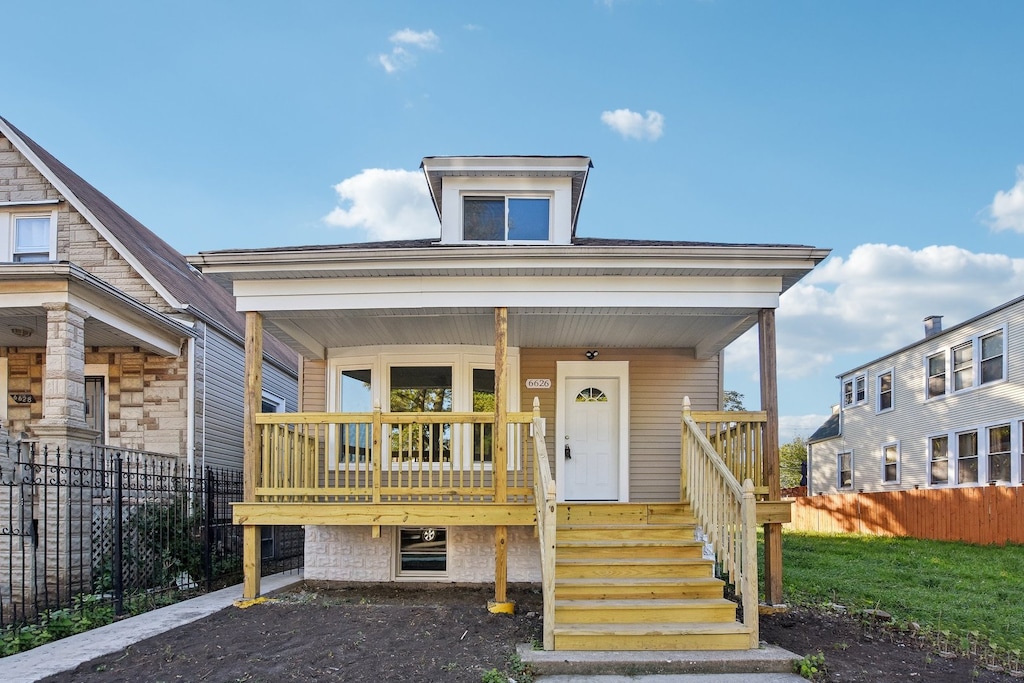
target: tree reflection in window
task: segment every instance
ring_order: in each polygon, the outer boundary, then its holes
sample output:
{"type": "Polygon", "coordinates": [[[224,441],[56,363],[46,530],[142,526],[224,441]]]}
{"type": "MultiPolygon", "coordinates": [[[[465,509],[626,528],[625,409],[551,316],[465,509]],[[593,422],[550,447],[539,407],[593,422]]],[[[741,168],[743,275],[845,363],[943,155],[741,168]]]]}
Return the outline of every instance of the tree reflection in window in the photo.
{"type": "Polygon", "coordinates": [[[607,402],[608,400],[606,395],[602,390],[592,387],[581,390],[574,401],[578,403],[597,402],[607,402]]]}
{"type": "MultiPolygon", "coordinates": [[[[391,367],[390,372],[390,412],[414,412],[423,413],[452,411],[452,368],[448,366],[419,367],[391,367]]],[[[393,459],[437,462],[450,459],[451,423],[420,424],[396,425],[392,428],[391,447],[393,459]]]]}

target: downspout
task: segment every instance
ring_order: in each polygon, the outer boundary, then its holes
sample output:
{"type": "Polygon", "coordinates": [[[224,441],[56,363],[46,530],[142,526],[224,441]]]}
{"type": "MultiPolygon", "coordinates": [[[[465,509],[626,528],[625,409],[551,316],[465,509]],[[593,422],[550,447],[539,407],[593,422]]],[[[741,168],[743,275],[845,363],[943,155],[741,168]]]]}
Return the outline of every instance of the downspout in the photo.
{"type": "Polygon", "coordinates": [[[189,476],[194,478],[196,474],[195,467],[195,384],[196,380],[195,365],[196,346],[194,337],[189,337],[187,341],[187,361],[188,365],[187,374],[188,380],[187,384],[186,425],[187,434],[186,441],[187,465],[189,476]]]}

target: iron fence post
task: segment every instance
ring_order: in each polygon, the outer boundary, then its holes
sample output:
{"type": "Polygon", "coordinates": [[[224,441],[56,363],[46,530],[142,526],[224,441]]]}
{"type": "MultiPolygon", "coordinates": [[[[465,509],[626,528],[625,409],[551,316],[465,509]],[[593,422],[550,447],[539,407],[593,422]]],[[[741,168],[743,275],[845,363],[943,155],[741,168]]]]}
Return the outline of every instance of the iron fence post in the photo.
{"type": "Polygon", "coordinates": [[[123,527],[122,513],[123,509],[122,491],[124,487],[122,454],[119,450],[115,455],[115,477],[116,485],[111,492],[114,515],[114,543],[112,561],[112,578],[115,602],[114,606],[115,614],[119,616],[123,614],[123,572],[122,561],[123,527]]]}
{"type": "Polygon", "coordinates": [[[212,590],[213,568],[213,556],[214,534],[213,521],[216,513],[215,484],[215,477],[211,467],[206,467],[203,481],[204,491],[202,516],[203,524],[203,559],[206,587],[207,591],[212,590]]]}

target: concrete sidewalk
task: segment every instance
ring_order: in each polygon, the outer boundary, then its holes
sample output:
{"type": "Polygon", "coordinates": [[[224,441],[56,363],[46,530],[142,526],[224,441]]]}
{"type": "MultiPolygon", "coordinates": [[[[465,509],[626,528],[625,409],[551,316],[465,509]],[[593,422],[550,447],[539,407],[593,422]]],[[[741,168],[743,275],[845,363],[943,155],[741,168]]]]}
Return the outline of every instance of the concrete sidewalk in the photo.
{"type": "MultiPolygon", "coordinates": [[[[227,588],[158,609],[0,659],[0,680],[4,683],[30,683],[54,674],[73,669],[82,663],[103,655],[119,651],[138,642],[210,615],[231,605],[242,597],[242,584],[227,588]]],[[[261,591],[264,596],[302,580],[301,573],[289,573],[261,578],[261,591]]]]}

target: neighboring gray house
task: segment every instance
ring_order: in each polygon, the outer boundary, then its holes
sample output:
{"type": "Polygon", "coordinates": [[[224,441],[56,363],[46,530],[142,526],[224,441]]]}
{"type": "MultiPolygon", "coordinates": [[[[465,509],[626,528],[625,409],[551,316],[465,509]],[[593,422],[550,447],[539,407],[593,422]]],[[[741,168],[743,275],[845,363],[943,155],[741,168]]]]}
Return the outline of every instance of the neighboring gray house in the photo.
{"type": "Polygon", "coordinates": [[[1024,473],[1024,296],[1005,303],[944,331],[940,315],[926,318],[924,339],[841,374],[838,411],[808,440],[808,494],[1021,484],[1024,473]]]}
{"type": "MultiPolygon", "coordinates": [[[[244,320],[229,292],[205,279],[182,255],[11,124],[0,117],[0,392],[0,425],[12,438],[24,434],[43,443],[75,447],[99,443],[178,456],[194,472],[206,466],[242,467],[244,320]]],[[[263,356],[263,411],[297,410],[297,355],[275,339],[268,339],[263,356]]]]}

